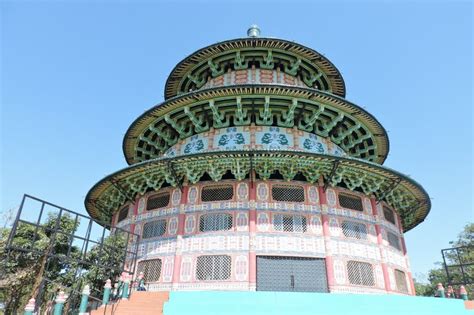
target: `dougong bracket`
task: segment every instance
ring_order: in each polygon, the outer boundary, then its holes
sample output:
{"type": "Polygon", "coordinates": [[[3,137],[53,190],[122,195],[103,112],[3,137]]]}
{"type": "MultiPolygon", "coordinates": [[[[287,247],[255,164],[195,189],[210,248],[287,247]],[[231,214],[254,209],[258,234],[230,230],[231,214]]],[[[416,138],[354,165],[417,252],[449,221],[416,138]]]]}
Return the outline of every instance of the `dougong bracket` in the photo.
{"type": "Polygon", "coordinates": [[[113,181],[111,180],[112,185],[122,194],[126,197],[126,199],[132,203],[133,204],[135,203],[134,198],[132,198],[124,188],[120,185],[118,181],[113,181]]]}
{"type": "Polygon", "coordinates": [[[182,180],[179,180],[179,179],[175,170],[174,165],[172,161],[168,161],[167,165],[168,169],[168,170],[174,179],[181,192],[183,192],[182,180]]]}
{"type": "Polygon", "coordinates": [[[325,181],[324,185],[323,190],[326,191],[328,187],[330,182],[331,182],[332,178],[336,173],[338,167],[340,163],[340,161],[339,160],[335,160],[330,174],[328,178],[325,181]]]}
{"type": "Polygon", "coordinates": [[[388,190],[383,191],[379,198],[377,198],[377,203],[375,204],[378,204],[391,192],[399,185],[402,180],[400,177],[397,177],[397,179],[393,180],[391,184],[387,189],[388,190]]]}

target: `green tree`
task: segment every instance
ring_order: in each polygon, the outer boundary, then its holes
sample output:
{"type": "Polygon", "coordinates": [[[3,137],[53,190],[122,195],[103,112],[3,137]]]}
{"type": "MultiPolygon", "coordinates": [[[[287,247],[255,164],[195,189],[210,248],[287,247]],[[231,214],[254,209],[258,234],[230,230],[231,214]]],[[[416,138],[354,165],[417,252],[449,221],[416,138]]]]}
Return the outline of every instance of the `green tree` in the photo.
{"type": "MultiPolygon", "coordinates": [[[[446,262],[448,266],[453,265],[458,265],[461,263],[474,263],[474,223],[468,223],[458,236],[457,240],[449,243],[454,247],[466,246],[471,247],[459,250],[459,255],[453,251],[446,254],[446,262]]],[[[415,280],[415,284],[416,294],[422,296],[434,296],[438,282],[441,283],[446,287],[450,281],[448,279],[445,268],[443,263],[437,261],[436,265],[437,267],[430,270],[428,274],[428,283],[426,284],[420,283],[415,280]]],[[[462,273],[460,267],[449,267],[451,282],[463,282],[462,273]]],[[[465,274],[469,277],[468,281],[473,282],[474,280],[474,265],[464,267],[465,274]]],[[[470,284],[465,286],[470,299],[474,299],[474,284],[470,284]]]]}
{"type": "Polygon", "coordinates": [[[92,292],[99,293],[97,292],[102,292],[105,281],[108,279],[114,280],[118,276],[120,276],[121,272],[122,264],[125,260],[126,256],[125,252],[127,245],[125,237],[121,233],[117,233],[111,235],[104,239],[102,246],[98,244],[91,248],[91,249],[87,254],[87,262],[91,265],[85,266],[88,270],[84,280],[90,285],[92,292]],[[106,268],[102,266],[109,266],[106,268]]]}
{"type": "Polygon", "coordinates": [[[18,249],[6,251],[6,244],[11,228],[5,228],[1,230],[2,235],[0,243],[0,261],[1,265],[0,282],[0,294],[5,304],[5,313],[12,314],[22,311],[29,298],[37,294],[44,276],[52,281],[45,284],[45,292],[44,299],[36,302],[43,304],[56,290],[55,283],[67,284],[67,279],[71,279],[74,266],[65,259],[53,258],[48,258],[48,254],[54,253],[64,257],[68,253],[70,244],[70,253],[76,254],[80,251],[73,245],[68,235],[73,234],[77,229],[79,222],[74,221],[70,215],[64,213],[58,222],[56,214],[48,214],[46,222],[38,227],[28,223],[20,222],[17,227],[11,244],[18,249]],[[59,232],[55,232],[56,227],[59,232]]]}

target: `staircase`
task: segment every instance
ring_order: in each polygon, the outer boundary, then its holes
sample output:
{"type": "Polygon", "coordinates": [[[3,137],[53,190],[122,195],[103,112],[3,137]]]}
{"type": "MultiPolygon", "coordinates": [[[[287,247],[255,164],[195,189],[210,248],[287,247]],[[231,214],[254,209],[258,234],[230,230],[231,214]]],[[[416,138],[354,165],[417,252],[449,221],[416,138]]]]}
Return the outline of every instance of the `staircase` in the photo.
{"type": "Polygon", "coordinates": [[[456,299],[412,296],[392,295],[340,294],[289,292],[266,292],[258,291],[254,292],[210,291],[171,291],[169,301],[164,304],[164,315],[268,315],[348,315],[440,315],[474,315],[474,310],[468,310],[471,301],[466,302],[456,299]]]}
{"type": "Polygon", "coordinates": [[[159,315],[163,314],[163,304],[169,300],[169,292],[146,292],[134,291],[128,300],[121,299],[113,304],[107,305],[107,307],[103,306],[89,313],[92,315],[137,315],[135,314],[144,315],[159,315]]]}

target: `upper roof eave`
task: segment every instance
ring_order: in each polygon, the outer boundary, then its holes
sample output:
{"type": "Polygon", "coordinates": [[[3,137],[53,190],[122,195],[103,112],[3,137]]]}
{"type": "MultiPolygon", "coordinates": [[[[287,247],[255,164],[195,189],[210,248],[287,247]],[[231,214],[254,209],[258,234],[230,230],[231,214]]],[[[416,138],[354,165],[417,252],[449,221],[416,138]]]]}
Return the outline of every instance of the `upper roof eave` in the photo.
{"type": "Polygon", "coordinates": [[[325,70],[334,77],[332,82],[335,86],[335,94],[344,98],[346,93],[345,83],[341,73],[331,61],[322,54],[311,48],[295,42],[283,39],[268,37],[244,37],[227,40],[215,43],[202,48],[190,54],[179,62],[172,70],[169,75],[165,84],[164,96],[165,100],[178,95],[179,82],[183,76],[191,70],[196,65],[203,60],[208,59],[226,50],[224,47],[232,43],[252,43],[247,47],[262,47],[277,43],[284,45],[286,50],[291,51],[304,57],[325,70]],[[256,43],[261,44],[257,46],[256,43]]]}

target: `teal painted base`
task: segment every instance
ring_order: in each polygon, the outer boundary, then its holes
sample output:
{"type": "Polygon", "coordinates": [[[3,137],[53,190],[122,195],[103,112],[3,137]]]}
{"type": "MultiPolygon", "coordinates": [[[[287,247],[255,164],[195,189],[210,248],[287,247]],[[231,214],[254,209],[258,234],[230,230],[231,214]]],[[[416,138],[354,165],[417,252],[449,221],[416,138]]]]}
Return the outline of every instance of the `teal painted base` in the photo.
{"type": "Polygon", "coordinates": [[[235,292],[213,291],[193,291],[191,292],[170,292],[170,299],[164,306],[164,315],[211,315],[215,314],[238,315],[255,315],[259,314],[282,315],[294,314],[301,315],[309,314],[316,315],[389,315],[395,314],[414,315],[459,315],[474,315],[474,312],[469,311],[464,308],[464,301],[457,299],[442,299],[438,298],[388,295],[331,294],[311,293],[267,292],[235,292]]]}

